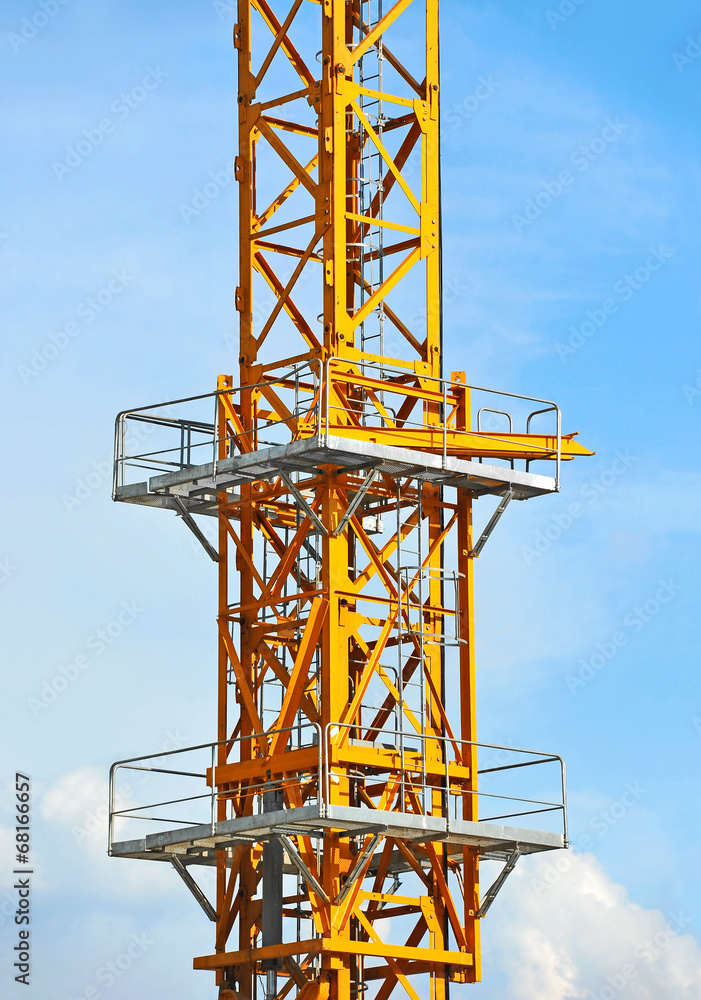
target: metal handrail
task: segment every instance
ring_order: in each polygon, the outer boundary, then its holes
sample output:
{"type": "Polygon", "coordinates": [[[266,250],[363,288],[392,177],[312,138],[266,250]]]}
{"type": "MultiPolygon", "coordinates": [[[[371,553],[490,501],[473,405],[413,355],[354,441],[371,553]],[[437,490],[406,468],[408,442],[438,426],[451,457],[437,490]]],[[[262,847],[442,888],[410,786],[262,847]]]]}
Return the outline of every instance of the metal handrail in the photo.
{"type": "MultiPolygon", "coordinates": [[[[212,835],[216,829],[216,809],[218,798],[216,779],[216,752],[219,747],[239,745],[245,741],[269,739],[278,733],[299,731],[299,724],[279,730],[248,734],[244,736],[117,761],[110,767],[108,849],[111,854],[114,838],[114,823],[117,818],[159,822],[172,822],[184,825],[199,825],[190,821],[156,816],[133,815],[168,805],[207,798],[212,802],[210,820],[212,835]],[[200,795],[188,796],[116,810],[115,805],[115,783],[119,769],[140,770],[177,776],[205,778],[205,773],[145,767],[142,762],[200,750],[210,750],[212,763],[212,789],[200,795]]],[[[568,843],[566,764],[560,755],[526,749],[459,739],[451,736],[429,735],[382,729],[375,737],[397,737],[400,760],[402,802],[408,786],[425,792],[425,767],[421,764],[422,782],[417,787],[407,776],[405,755],[410,752],[425,757],[425,751],[407,747],[405,742],[430,741],[444,744],[446,802],[444,811],[446,822],[450,824],[451,760],[458,760],[457,747],[495,750],[530,756],[538,759],[478,770],[477,774],[557,762],[560,766],[562,801],[557,802],[464,788],[455,793],[457,811],[458,799],[466,795],[522,804],[526,806],[541,806],[541,809],[526,808],[513,813],[484,817],[481,822],[493,822],[500,819],[534,815],[546,812],[561,812],[564,841],[568,843]],[[450,743],[456,752],[452,758],[447,751],[450,743]]],[[[328,723],[324,728],[318,723],[306,722],[302,728],[315,730],[317,737],[317,800],[322,811],[331,802],[331,730],[359,728],[355,723],[328,723]]],[[[258,795],[271,783],[266,780],[247,789],[249,794],[258,795]]],[[[409,771],[417,770],[413,763],[409,771]]]]}
{"type": "MultiPolygon", "coordinates": [[[[498,750],[528,755],[540,758],[531,762],[523,762],[522,766],[533,766],[546,763],[559,762],[560,766],[562,802],[550,802],[484,792],[479,789],[461,789],[459,795],[472,795],[478,797],[491,798],[547,806],[547,810],[529,810],[512,814],[525,816],[545,811],[560,811],[562,815],[564,843],[568,844],[567,793],[566,784],[566,763],[560,755],[506,746],[459,739],[451,736],[444,736],[408,733],[398,730],[381,730],[379,735],[393,735],[399,738],[399,743],[402,802],[406,791],[405,772],[404,740],[409,738],[412,742],[421,741],[431,741],[477,748],[498,750]]],[[[324,797],[326,803],[330,803],[330,729],[358,729],[358,723],[329,723],[325,726],[324,741],[325,752],[324,797]]],[[[444,751],[445,765],[445,790],[450,795],[449,756],[444,751]]],[[[449,803],[446,803],[446,820],[449,824],[450,814],[449,803]]],[[[492,821],[501,817],[490,817],[482,822],[492,821]]]]}
{"type": "MultiPolygon", "coordinates": [[[[211,445],[213,452],[213,464],[216,472],[218,445],[230,438],[218,439],[216,433],[216,411],[214,423],[165,417],[155,414],[149,414],[148,411],[211,399],[257,389],[298,378],[300,371],[307,369],[311,371],[318,366],[318,386],[308,391],[321,396],[321,384],[322,362],[317,359],[312,359],[299,366],[290,368],[279,374],[277,378],[266,378],[250,385],[227,388],[121,411],[115,418],[113,485],[112,495],[115,500],[118,488],[123,485],[123,470],[129,459],[140,459],[150,455],[181,451],[181,446],[141,455],[126,456],[124,452],[126,420],[132,419],[137,421],[176,428],[189,427],[198,432],[212,434],[211,445]]],[[[256,427],[240,433],[237,438],[259,433],[262,427],[258,425],[256,427]]],[[[276,421],[267,421],[265,426],[273,426],[286,423],[289,418],[276,421]]],[[[312,412],[320,407],[318,403],[305,412],[312,412]]],[[[191,447],[200,447],[210,442],[202,442],[191,447]]]]}
{"type": "MultiPolygon", "coordinates": [[[[231,434],[223,439],[218,438],[216,412],[214,423],[169,417],[151,412],[167,407],[238,394],[278,385],[295,392],[295,404],[289,417],[259,419],[256,426],[233,435],[237,441],[253,437],[256,450],[262,444],[275,444],[259,440],[267,428],[289,426],[290,419],[305,419],[315,428],[318,443],[328,443],[332,428],[332,410],[341,412],[345,409],[331,402],[331,388],[335,382],[357,380],[361,387],[364,379],[381,377],[388,393],[402,395],[402,384],[388,380],[387,375],[398,375],[411,378],[416,374],[411,370],[362,361],[357,364],[360,373],[337,370],[339,365],[349,365],[342,359],[334,357],[324,360],[312,359],[279,372],[250,385],[234,387],[122,411],[115,420],[113,499],[124,482],[124,471],[127,466],[149,468],[138,463],[149,460],[159,467],[188,467],[193,449],[211,446],[213,467],[215,476],[219,459],[219,445],[232,439],[231,434]],[[176,446],[130,455],[125,454],[126,423],[131,420],[181,431],[181,440],[176,446]],[[298,382],[303,371],[310,374],[309,384],[298,382]],[[206,435],[208,439],[192,443],[192,435],[206,435]],[[180,463],[165,458],[180,453],[180,463]],[[309,400],[300,400],[299,393],[310,396],[309,400]]],[[[448,434],[482,434],[482,413],[489,412],[505,415],[509,422],[509,433],[513,433],[513,416],[508,411],[490,407],[481,407],[477,413],[477,430],[463,430],[449,427],[449,404],[458,401],[463,392],[479,392],[543,405],[526,416],[526,434],[530,434],[533,417],[552,412],[556,417],[555,440],[556,490],[559,490],[562,448],[561,435],[561,413],[556,403],[536,397],[459,382],[432,376],[420,375],[421,381],[431,383],[434,388],[425,391],[424,404],[431,399],[443,409],[440,423],[427,425],[425,420],[402,419],[402,428],[428,427],[441,434],[444,465],[448,456],[448,434]]],[[[552,448],[538,446],[545,460],[552,460],[552,448]]],[[[363,417],[367,418],[368,400],[361,400],[363,417]]],[[[509,442],[497,434],[490,434],[490,440],[509,442]]],[[[417,393],[417,402],[421,401],[421,390],[412,385],[412,393],[417,393]]],[[[531,463],[542,459],[525,459],[525,469],[529,471],[531,463]]],[[[394,406],[383,404],[387,412],[394,412],[394,406]]],[[[333,429],[342,433],[341,425],[334,424],[333,429]]],[[[505,460],[514,468],[514,458],[505,460]]],[[[384,421],[384,417],[378,409],[378,416],[384,421]]]]}
{"type": "MultiPolygon", "coordinates": [[[[216,814],[217,792],[215,769],[218,765],[215,759],[217,747],[226,746],[232,747],[245,741],[269,740],[279,733],[300,732],[300,724],[292,726],[265,732],[260,732],[169,751],[165,751],[117,761],[111,765],[109,773],[109,799],[108,852],[111,853],[114,839],[114,819],[120,815],[124,818],[184,823],[185,821],[154,817],[132,817],[124,810],[115,810],[115,789],[116,775],[119,770],[140,770],[176,776],[206,778],[206,774],[140,766],[141,762],[166,757],[203,750],[211,750],[211,763],[212,785],[211,791],[197,796],[192,796],[152,803],[137,807],[129,807],[129,812],[156,808],[182,801],[191,801],[201,798],[209,798],[211,802],[211,827],[213,835],[216,825],[216,814]]],[[[319,775],[323,773],[322,760],[322,732],[320,723],[307,722],[302,725],[302,729],[313,729],[317,734],[317,766],[319,775]]],[[[264,782],[259,788],[265,788],[269,782],[264,782]]]]}
{"type": "MultiPolygon", "coordinates": [[[[526,433],[530,433],[530,427],[532,418],[542,414],[555,411],[557,424],[557,443],[556,476],[556,490],[559,491],[560,487],[561,444],[561,413],[558,407],[554,403],[543,409],[533,411],[528,417],[526,423],[526,433]]],[[[529,471],[531,461],[535,460],[526,460],[526,471],[529,471]]]]}

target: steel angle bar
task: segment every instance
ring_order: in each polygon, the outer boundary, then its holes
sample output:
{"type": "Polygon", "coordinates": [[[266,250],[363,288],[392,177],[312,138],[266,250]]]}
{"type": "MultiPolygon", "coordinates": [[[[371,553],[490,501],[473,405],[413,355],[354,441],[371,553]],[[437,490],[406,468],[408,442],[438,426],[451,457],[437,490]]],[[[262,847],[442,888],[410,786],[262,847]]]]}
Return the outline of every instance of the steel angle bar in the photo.
{"type": "Polygon", "coordinates": [[[289,837],[283,834],[279,834],[278,836],[289,856],[291,862],[297,869],[315,894],[326,903],[330,903],[330,899],[316,878],[307,866],[296,847],[292,842],[289,837]]]}
{"type": "Polygon", "coordinates": [[[334,902],[335,905],[340,905],[351,890],[353,886],[376,849],[382,837],[381,833],[376,833],[359,856],[344,885],[341,891],[334,902]]]}
{"type": "Polygon", "coordinates": [[[334,537],[341,534],[363,501],[368,490],[379,474],[378,469],[372,469],[367,475],[355,496],[353,500],[348,507],[336,528],[332,533],[334,537]]]}
{"type": "Polygon", "coordinates": [[[512,852],[504,867],[486,894],[476,915],[477,919],[485,916],[493,902],[509,875],[513,870],[521,854],[518,845],[512,852]]]}
{"type": "Polygon", "coordinates": [[[514,495],[512,488],[507,490],[476,544],[470,553],[470,558],[475,558],[479,556],[492,532],[508,506],[514,495]]]}
{"type": "Polygon", "coordinates": [[[217,913],[200,887],[177,855],[171,855],[170,859],[173,867],[178,873],[188,888],[207,916],[212,922],[216,922],[218,918],[217,913]]]}
{"type": "Polygon", "coordinates": [[[175,516],[180,517],[196,537],[212,560],[218,564],[220,556],[203,533],[182,501],[177,495],[173,495],[174,502],[180,512],[175,516]]]}
{"type": "Polygon", "coordinates": [[[312,522],[322,534],[328,534],[327,530],[318,516],[311,507],[297,487],[290,479],[285,472],[279,469],[279,474],[289,491],[295,498],[312,522]]]}

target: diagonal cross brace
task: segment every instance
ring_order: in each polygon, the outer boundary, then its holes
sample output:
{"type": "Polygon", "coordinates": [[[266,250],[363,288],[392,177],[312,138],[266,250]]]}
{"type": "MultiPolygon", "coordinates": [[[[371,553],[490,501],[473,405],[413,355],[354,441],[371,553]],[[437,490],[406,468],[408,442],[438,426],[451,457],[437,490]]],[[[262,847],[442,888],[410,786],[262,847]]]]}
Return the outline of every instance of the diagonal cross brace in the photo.
{"type": "Polygon", "coordinates": [[[355,865],[349,874],[345,883],[341,891],[334,902],[335,905],[340,905],[351,890],[353,885],[364,869],[366,864],[374,852],[382,837],[382,833],[376,833],[372,838],[358,857],[355,865]]]}

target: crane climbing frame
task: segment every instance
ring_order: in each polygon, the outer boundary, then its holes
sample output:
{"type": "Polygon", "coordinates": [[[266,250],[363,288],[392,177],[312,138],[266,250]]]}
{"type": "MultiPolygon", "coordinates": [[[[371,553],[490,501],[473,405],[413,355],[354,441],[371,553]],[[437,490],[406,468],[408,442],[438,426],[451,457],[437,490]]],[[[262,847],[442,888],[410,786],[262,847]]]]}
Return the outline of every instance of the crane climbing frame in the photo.
{"type": "MultiPolygon", "coordinates": [[[[239,0],[234,37],[238,66],[240,278],[235,297],[240,329],[238,382],[222,374],[213,393],[176,402],[214,406],[213,421],[174,417],[172,403],[126,411],[117,420],[114,497],[119,500],[176,510],[218,564],[218,729],[203,783],[213,811],[206,822],[121,841],[112,834],[116,823],[139,816],[112,803],[109,847],[112,855],[170,861],[216,925],[214,952],[194,959],[196,968],[214,971],[223,1000],[298,997],[302,1000],[386,1000],[396,989],[414,999],[445,1000],[451,984],[480,980],[479,922],[519,855],[567,846],[563,764],[557,756],[486,747],[497,763],[481,768],[476,728],[473,565],[507,503],[558,491],[561,462],[590,453],[561,429],[559,408],[550,402],[469,386],[464,371],[444,377],[442,351],[438,0],[292,0],[239,0]],[[563,789],[557,801],[495,792],[490,780],[554,763],[563,789]],[[493,495],[499,506],[478,541],[473,535],[473,503],[493,495]],[[501,859],[505,870],[480,901],[480,858],[501,859]],[[210,904],[189,870],[199,864],[216,868],[216,900],[210,904]],[[140,453],[129,434],[135,427],[178,440],[140,453]],[[217,518],[216,545],[199,529],[194,513],[217,518]],[[536,812],[558,815],[559,830],[532,829],[536,812]],[[479,773],[484,775],[493,814],[483,818],[479,773]],[[143,482],[127,482],[133,468],[157,473],[143,482]]],[[[114,764],[112,779],[124,767],[153,769],[153,757],[114,764]]]]}

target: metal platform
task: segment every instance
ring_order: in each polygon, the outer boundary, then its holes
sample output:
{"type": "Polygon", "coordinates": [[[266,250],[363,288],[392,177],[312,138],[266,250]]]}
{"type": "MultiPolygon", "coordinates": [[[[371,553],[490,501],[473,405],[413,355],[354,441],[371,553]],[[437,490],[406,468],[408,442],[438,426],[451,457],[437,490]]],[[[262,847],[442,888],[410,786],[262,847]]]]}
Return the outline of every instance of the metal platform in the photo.
{"type": "Polygon", "coordinates": [[[348,439],[339,436],[321,435],[303,440],[199,465],[152,477],[146,481],[115,488],[115,500],[178,510],[177,498],[190,509],[199,513],[215,513],[213,505],[217,492],[234,489],[243,483],[270,479],[288,472],[316,473],[320,466],[334,465],[346,471],[375,470],[393,477],[409,477],[470,492],[474,496],[511,494],[512,499],[522,500],[557,492],[557,479],[496,465],[348,439]]]}
{"type": "MultiPolygon", "coordinates": [[[[340,837],[376,833],[418,845],[430,841],[439,841],[447,845],[449,854],[461,852],[464,847],[478,848],[480,852],[500,856],[509,854],[517,849],[523,855],[565,848],[564,834],[494,824],[392,812],[381,813],[365,808],[311,805],[290,810],[284,810],[151,834],[142,839],[112,843],[111,851],[112,856],[168,861],[176,854],[187,864],[214,864],[214,851],[283,836],[302,835],[320,838],[328,835],[329,830],[342,830],[340,837]]],[[[398,858],[392,870],[407,870],[410,865],[398,858]]]]}
{"type": "MultiPolygon", "coordinates": [[[[565,766],[560,756],[490,744],[464,744],[485,757],[478,772],[487,788],[474,794],[483,820],[473,821],[457,817],[461,797],[451,785],[453,741],[443,737],[446,800],[441,811],[433,815],[424,806],[431,798],[431,786],[414,783],[417,811],[384,810],[361,805],[340,805],[330,801],[332,769],[328,764],[330,731],[339,728],[307,724],[305,731],[315,737],[291,752],[291,778],[280,777],[283,785],[315,786],[314,800],[298,807],[284,807],[267,811],[262,803],[270,778],[247,779],[255,804],[252,814],[217,820],[217,793],[210,783],[219,744],[214,743],[133,758],[113,764],[110,773],[109,853],[113,856],[174,863],[176,867],[215,864],[215,853],[224,851],[230,864],[236,846],[281,839],[287,853],[286,870],[292,873],[300,858],[290,838],[367,837],[396,839],[412,847],[416,861],[429,866],[428,845],[433,842],[445,843],[449,856],[460,858],[465,847],[475,849],[486,859],[506,861],[515,857],[568,847],[565,766]],[[121,776],[128,777],[127,801],[118,803],[121,776]],[[118,838],[117,824],[131,824],[118,838]],[[529,773],[537,785],[523,784],[529,773]],[[307,767],[299,755],[307,755],[307,767]]],[[[416,771],[420,754],[416,748],[394,748],[402,774],[416,771]]],[[[411,866],[403,852],[394,850],[390,864],[390,873],[406,872],[411,866]]],[[[353,740],[348,752],[352,754],[363,741],[353,740]]],[[[381,744],[384,750],[391,733],[383,732],[381,744]]],[[[255,735],[232,743],[249,742],[255,735]]]]}

